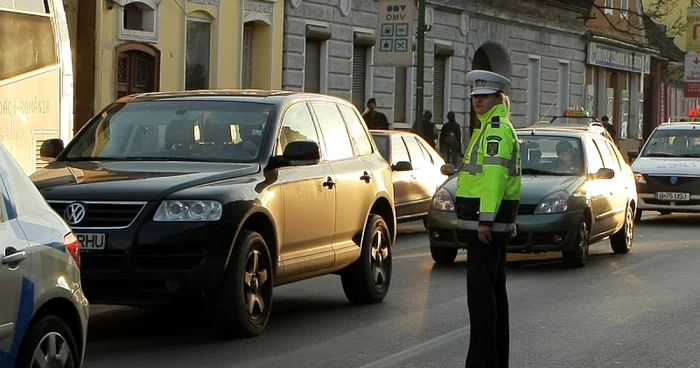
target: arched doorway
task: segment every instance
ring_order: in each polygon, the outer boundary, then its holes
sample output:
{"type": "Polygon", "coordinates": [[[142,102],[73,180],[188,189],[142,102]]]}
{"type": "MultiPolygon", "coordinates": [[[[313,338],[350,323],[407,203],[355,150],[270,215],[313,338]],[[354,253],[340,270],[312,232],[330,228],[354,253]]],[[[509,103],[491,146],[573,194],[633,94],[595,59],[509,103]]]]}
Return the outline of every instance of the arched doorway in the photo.
{"type": "Polygon", "coordinates": [[[265,19],[258,19],[251,17],[244,23],[243,38],[243,46],[241,62],[241,88],[249,88],[266,89],[271,87],[272,48],[270,46],[272,38],[272,30],[271,25],[267,23],[265,19]]]}
{"type": "MultiPolygon", "coordinates": [[[[485,70],[494,72],[502,75],[511,80],[511,69],[509,56],[501,46],[494,43],[485,43],[477,49],[472,59],[472,70],[485,70]]],[[[470,137],[477,124],[477,118],[472,105],[471,105],[470,110],[470,118],[469,129],[470,137]]]]}
{"type": "Polygon", "coordinates": [[[159,90],[159,83],[160,51],[150,45],[138,43],[128,43],[119,46],[116,50],[116,68],[115,72],[116,80],[116,97],[117,99],[127,95],[138,93],[153,92],[159,90]]]}

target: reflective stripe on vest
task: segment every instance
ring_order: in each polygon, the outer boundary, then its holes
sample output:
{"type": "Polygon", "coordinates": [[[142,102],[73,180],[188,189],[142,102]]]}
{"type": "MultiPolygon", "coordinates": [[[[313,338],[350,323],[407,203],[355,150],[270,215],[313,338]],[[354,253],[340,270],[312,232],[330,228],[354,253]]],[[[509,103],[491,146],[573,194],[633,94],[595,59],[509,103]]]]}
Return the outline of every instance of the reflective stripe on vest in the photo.
{"type": "MultiPolygon", "coordinates": [[[[491,231],[498,232],[511,232],[516,230],[516,223],[494,223],[490,227],[491,231]]],[[[459,220],[458,223],[458,228],[464,230],[478,230],[479,225],[479,221],[459,220]]]]}
{"type": "Polygon", "coordinates": [[[509,176],[513,177],[517,176],[521,176],[521,170],[517,168],[517,152],[518,148],[516,144],[513,145],[511,159],[496,157],[484,157],[482,165],[478,163],[478,150],[482,142],[486,128],[484,127],[480,132],[475,143],[472,148],[469,161],[468,163],[463,163],[459,170],[473,175],[476,174],[483,173],[483,165],[495,165],[502,166],[508,169],[509,176]]]}

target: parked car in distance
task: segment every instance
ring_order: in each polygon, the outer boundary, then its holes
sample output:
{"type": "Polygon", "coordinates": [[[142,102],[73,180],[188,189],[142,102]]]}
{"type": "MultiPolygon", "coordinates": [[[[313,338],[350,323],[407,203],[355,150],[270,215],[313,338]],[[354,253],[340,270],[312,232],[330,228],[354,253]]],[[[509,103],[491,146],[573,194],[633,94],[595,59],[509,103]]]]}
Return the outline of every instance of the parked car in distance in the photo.
{"type": "Polygon", "coordinates": [[[222,329],[235,335],[254,336],[263,332],[271,311],[273,287],[332,273],[339,274],[348,300],[357,303],[376,303],[384,299],[390,286],[392,267],[391,249],[397,232],[391,169],[378,150],[359,112],[349,102],[328,96],[283,91],[215,90],[149,93],[124,97],[99,112],[62,151],[60,141],[46,141],[42,146],[42,156],[55,157],[54,162],[31,177],[53,208],[64,216],[77,233],[83,250],[83,284],[92,303],[142,306],[204,297],[222,329]]]}
{"type": "MultiPolygon", "coordinates": [[[[517,236],[509,241],[508,253],[534,253],[560,251],[566,263],[572,267],[581,267],[585,265],[590,245],[609,238],[614,253],[627,253],[632,249],[634,238],[634,219],[637,197],[633,173],[614,144],[598,134],[583,130],[547,128],[522,128],[516,130],[521,142],[522,162],[522,192],[517,219],[517,236]]],[[[456,238],[457,220],[454,205],[457,176],[453,175],[435,195],[428,217],[428,229],[432,258],[437,263],[453,263],[459,249],[467,247],[456,238]]],[[[455,169],[448,164],[444,169],[446,173],[455,173],[455,169]]]]}
{"type": "Polygon", "coordinates": [[[4,145],[0,143],[0,286],[3,294],[0,304],[0,367],[32,368],[37,367],[61,367],[76,368],[82,366],[86,344],[89,304],[81,289],[80,260],[80,251],[77,239],[63,219],[52,210],[4,145]]]}
{"type": "Polygon", "coordinates": [[[398,222],[404,222],[418,220],[424,220],[429,210],[432,198],[439,186],[449,177],[441,173],[440,169],[445,163],[444,159],[422,138],[416,134],[409,132],[397,130],[372,130],[371,133],[382,155],[391,165],[395,197],[395,204],[398,222]]]}
{"type": "Polygon", "coordinates": [[[662,124],[655,129],[640,151],[632,151],[628,152],[637,184],[638,200],[637,220],[641,219],[642,211],[657,211],[662,214],[669,214],[674,212],[689,213],[700,213],[700,122],[676,122],[662,124]]]}

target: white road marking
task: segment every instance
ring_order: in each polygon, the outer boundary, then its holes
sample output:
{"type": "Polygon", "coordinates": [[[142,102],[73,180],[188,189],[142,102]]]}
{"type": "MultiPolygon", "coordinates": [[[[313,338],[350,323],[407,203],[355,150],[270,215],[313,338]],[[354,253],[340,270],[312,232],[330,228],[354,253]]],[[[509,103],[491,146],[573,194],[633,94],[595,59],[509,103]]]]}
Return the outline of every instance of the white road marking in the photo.
{"type": "Polygon", "coordinates": [[[670,255],[666,254],[662,254],[655,256],[645,260],[613,272],[613,274],[620,274],[625,273],[629,271],[649,264],[655,261],[665,258],[670,257],[670,255]]]}
{"type": "Polygon", "coordinates": [[[368,364],[359,368],[382,368],[389,367],[419,355],[458,338],[469,333],[469,325],[450,332],[436,337],[432,339],[404,350],[368,364]]]}

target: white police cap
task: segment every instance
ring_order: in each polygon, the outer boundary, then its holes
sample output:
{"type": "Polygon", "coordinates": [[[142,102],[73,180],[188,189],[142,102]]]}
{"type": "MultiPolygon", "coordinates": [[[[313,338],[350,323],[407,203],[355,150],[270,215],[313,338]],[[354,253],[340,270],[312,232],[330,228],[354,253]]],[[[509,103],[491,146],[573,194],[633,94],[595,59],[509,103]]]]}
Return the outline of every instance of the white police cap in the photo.
{"type": "Polygon", "coordinates": [[[472,90],[471,95],[485,95],[494,94],[500,91],[504,91],[510,88],[511,83],[508,79],[501,75],[493,72],[481,70],[475,70],[467,73],[467,81],[472,90]]]}

